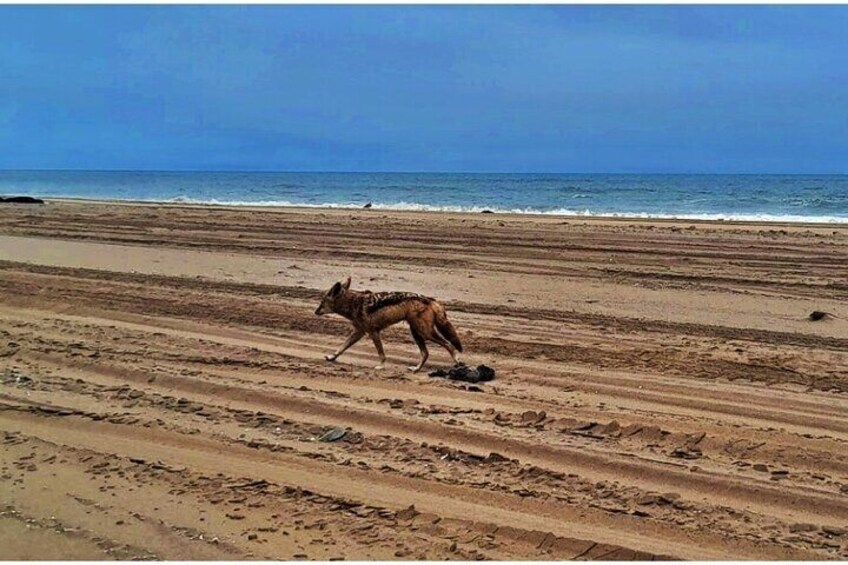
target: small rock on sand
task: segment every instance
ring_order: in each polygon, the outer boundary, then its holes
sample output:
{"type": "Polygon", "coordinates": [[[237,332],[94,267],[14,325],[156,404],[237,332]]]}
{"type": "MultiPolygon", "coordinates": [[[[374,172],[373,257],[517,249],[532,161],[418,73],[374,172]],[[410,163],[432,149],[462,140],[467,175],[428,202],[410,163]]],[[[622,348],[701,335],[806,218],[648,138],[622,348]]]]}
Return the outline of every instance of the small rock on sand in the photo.
{"type": "Polygon", "coordinates": [[[401,511],[396,514],[396,518],[400,520],[411,520],[415,518],[419,513],[416,509],[414,505],[410,505],[409,507],[401,511]]]}

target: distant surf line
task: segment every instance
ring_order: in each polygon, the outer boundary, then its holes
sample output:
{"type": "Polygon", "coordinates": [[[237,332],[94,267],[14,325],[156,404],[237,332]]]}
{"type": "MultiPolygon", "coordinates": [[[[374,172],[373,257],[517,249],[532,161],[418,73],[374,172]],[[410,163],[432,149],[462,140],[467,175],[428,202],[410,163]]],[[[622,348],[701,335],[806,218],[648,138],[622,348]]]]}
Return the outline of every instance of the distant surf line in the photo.
{"type": "MultiPolygon", "coordinates": [[[[130,202],[156,204],[182,204],[198,206],[248,207],[330,209],[337,210],[362,210],[367,204],[370,210],[413,212],[456,213],[482,213],[528,215],[609,219],[679,220],[696,221],[770,223],[848,224],[848,216],[812,216],[757,213],[661,213],[638,211],[605,211],[579,210],[564,208],[541,209],[537,208],[505,208],[476,205],[469,206],[457,205],[436,205],[424,203],[406,202],[385,203],[377,202],[299,202],[283,200],[235,200],[197,199],[186,197],[176,197],[163,199],[129,199],[111,198],[90,200],[97,201],[130,202]]],[[[56,197],[76,200],[89,200],[70,197],[56,197]]]]}

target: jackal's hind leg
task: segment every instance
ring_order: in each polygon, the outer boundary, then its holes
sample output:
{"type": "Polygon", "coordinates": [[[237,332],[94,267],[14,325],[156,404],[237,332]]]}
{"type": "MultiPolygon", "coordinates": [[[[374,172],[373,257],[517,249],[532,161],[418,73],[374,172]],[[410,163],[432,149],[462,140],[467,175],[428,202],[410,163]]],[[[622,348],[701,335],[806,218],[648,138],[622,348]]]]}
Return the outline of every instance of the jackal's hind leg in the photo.
{"type": "Polygon", "coordinates": [[[412,336],[418,347],[420,352],[420,361],[417,365],[408,367],[411,372],[419,372],[427,360],[429,355],[424,337],[418,332],[414,326],[410,325],[410,329],[412,336]]]}
{"type": "Polygon", "coordinates": [[[380,363],[373,368],[377,369],[383,369],[386,359],[383,347],[379,332],[373,332],[369,334],[374,344],[380,359],[380,363]]]}
{"type": "Polygon", "coordinates": [[[365,332],[359,329],[354,329],[343,345],[334,353],[330,355],[326,355],[325,359],[329,361],[334,361],[343,353],[350,347],[360,340],[364,335],[365,332]]]}
{"type": "Polygon", "coordinates": [[[459,360],[455,347],[446,339],[442,335],[435,331],[429,336],[431,340],[445,348],[449,353],[454,363],[457,363],[459,360]]]}

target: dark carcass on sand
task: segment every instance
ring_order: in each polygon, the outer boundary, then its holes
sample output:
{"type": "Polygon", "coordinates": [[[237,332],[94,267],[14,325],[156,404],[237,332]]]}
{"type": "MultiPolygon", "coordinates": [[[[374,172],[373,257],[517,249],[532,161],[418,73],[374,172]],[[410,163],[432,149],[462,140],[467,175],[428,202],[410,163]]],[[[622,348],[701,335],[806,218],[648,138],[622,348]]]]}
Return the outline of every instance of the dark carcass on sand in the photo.
{"type": "Polygon", "coordinates": [[[495,370],[485,365],[479,365],[475,368],[469,367],[463,363],[458,363],[448,370],[440,369],[435,370],[428,373],[429,377],[440,377],[452,380],[474,383],[485,382],[494,380],[495,376],[495,370]]]}

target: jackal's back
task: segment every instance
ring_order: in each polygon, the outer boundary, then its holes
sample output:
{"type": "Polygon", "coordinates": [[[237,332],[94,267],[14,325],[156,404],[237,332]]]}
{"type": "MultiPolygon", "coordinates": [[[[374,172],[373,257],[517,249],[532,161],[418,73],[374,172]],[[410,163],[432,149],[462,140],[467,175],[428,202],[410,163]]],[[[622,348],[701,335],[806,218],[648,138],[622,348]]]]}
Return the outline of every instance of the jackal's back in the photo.
{"type": "Polygon", "coordinates": [[[399,305],[411,301],[416,301],[425,304],[430,304],[433,299],[415,293],[405,292],[384,292],[372,293],[368,292],[363,298],[363,307],[366,314],[373,314],[384,308],[399,305]]]}

